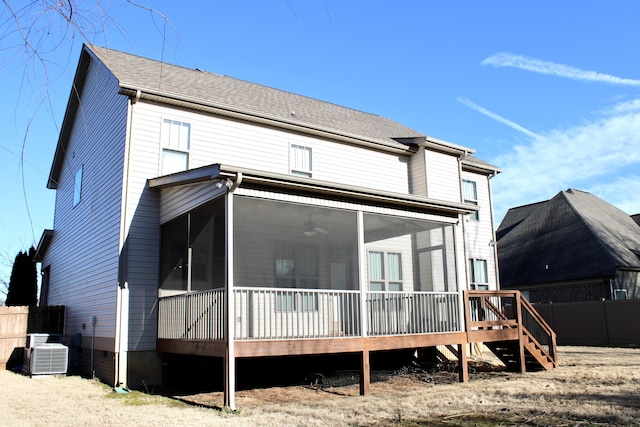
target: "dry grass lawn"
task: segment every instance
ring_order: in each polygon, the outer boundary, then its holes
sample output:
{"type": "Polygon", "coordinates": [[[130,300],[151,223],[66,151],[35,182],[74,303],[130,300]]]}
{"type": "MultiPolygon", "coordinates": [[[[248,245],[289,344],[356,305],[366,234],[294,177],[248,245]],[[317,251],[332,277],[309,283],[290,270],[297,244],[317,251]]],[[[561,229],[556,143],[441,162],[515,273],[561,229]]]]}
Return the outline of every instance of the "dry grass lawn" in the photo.
{"type": "Polygon", "coordinates": [[[191,405],[175,399],[138,393],[116,394],[100,383],[76,377],[57,377],[33,379],[6,371],[0,372],[0,425],[12,426],[69,425],[122,426],[134,425],[261,426],[362,426],[397,425],[408,426],[528,425],[535,426],[558,425],[640,425],[640,349],[561,347],[559,353],[561,366],[553,372],[540,372],[523,375],[498,371],[472,372],[469,384],[456,383],[456,373],[434,373],[429,376],[397,375],[388,380],[372,383],[370,397],[359,397],[357,386],[317,388],[299,386],[237,392],[238,413],[231,413],[217,409],[222,399],[220,392],[185,396],[181,399],[201,406],[191,405]]]}

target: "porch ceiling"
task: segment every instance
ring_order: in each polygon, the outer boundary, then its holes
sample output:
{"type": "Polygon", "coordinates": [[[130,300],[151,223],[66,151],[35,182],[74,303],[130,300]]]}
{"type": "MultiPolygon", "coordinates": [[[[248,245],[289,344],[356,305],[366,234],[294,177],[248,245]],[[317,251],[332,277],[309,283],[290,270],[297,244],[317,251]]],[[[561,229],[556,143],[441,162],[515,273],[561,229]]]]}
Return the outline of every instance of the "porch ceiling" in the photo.
{"type": "Polygon", "coordinates": [[[355,186],[267,172],[218,164],[211,165],[178,173],[158,177],[149,180],[149,188],[159,189],[210,181],[215,182],[223,182],[228,179],[235,180],[241,177],[243,186],[267,187],[281,189],[291,192],[306,193],[312,195],[321,195],[333,198],[342,198],[378,204],[390,205],[401,208],[430,212],[436,211],[442,214],[454,217],[460,214],[469,214],[478,210],[477,206],[467,204],[444,201],[408,194],[379,191],[374,189],[355,186]]]}

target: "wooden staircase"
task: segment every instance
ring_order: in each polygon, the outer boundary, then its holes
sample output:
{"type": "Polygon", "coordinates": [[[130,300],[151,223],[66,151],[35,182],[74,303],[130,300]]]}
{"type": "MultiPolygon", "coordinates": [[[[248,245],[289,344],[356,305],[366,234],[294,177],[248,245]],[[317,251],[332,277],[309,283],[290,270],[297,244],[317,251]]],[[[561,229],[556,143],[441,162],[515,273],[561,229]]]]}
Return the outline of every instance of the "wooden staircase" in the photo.
{"type": "Polygon", "coordinates": [[[529,371],[552,370],[557,366],[556,334],[549,326],[530,303],[523,297],[519,291],[466,291],[465,296],[465,312],[468,342],[483,342],[505,365],[510,370],[523,373],[529,371]]]}

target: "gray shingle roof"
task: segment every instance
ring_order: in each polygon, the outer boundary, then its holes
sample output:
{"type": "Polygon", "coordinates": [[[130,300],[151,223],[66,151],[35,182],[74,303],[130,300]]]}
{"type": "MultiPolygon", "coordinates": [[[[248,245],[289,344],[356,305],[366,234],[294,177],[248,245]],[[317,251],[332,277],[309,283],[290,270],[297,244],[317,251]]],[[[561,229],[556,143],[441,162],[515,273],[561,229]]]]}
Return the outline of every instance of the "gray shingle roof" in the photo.
{"type": "Polygon", "coordinates": [[[493,165],[478,158],[473,155],[467,155],[461,160],[463,167],[467,166],[473,169],[478,169],[486,171],[489,171],[493,173],[501,173],[502,170],[493,165]]]}
{"type": "Polygon", "coordinates": [[[107,67],[116,78],[122,88],[139,89],[144,92],[161,93],[181,99],[186,99],[208,105],[213,105],[235,111],[241,111],[261,117],[274,118],[284,122],[297,124],[325,130],[329,130],[348,135],[356,135],[367,139],[381,140],[402,146],[392,138],[412,138],[425,137],[422,133],[386,118],[288,92],[225,76],[194,69],[190,69],[133,55],[118,51],[92,45],[85,47],[107,67]]]}
{"type": "Polygon", "coordinates": [[[504,288],[522,285],[613,276],[618,268],[640,268],[640,229],[629,215],[588,192],[569,189],[547,201],[510,209],[497,230],[498,249],[501,283],[504,288]]]}

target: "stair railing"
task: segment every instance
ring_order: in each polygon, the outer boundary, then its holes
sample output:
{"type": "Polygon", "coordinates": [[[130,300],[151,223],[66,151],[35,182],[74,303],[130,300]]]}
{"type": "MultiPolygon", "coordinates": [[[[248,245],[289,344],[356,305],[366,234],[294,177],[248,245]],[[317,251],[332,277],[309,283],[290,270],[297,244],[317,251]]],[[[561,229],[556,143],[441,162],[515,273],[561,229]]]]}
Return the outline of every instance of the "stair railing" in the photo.
{"type": "Polygon", "coordinates": [[[557,367],[557,355],[556,334],[550,326],[527,299],[522,296],[520,298],[522,317],[522,322],[523,332],[527,333],[530,339],[536,340],[537,344],[547,355],[553,364],[557,367]]]}

